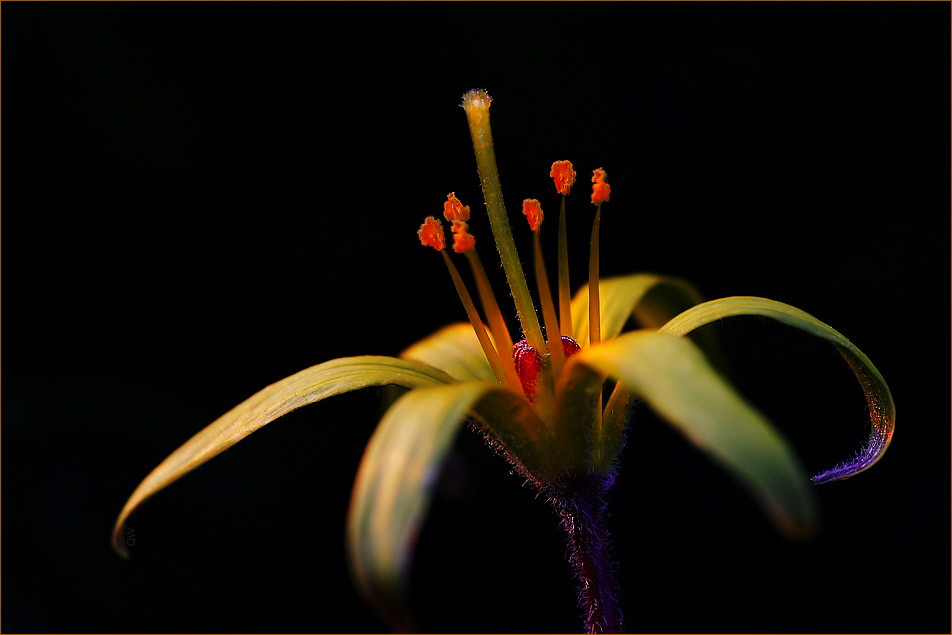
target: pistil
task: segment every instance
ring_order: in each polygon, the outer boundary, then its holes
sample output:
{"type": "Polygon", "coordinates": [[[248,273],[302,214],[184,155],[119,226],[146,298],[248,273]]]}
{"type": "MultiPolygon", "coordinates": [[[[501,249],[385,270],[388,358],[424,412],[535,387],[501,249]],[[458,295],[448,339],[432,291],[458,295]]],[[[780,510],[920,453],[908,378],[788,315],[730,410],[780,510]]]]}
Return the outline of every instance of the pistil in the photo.
{"type": "Polygon", "coordinates": [[[546,346],[512,235],[499,181],[489,120],[489,109],[491,98],[485,90],[474,89],[464,95],[462,105],[467,115],[483,193],[493,235],[514,301],[517,313],[524,335],[532,347],[539,351],[544,350],[546,346]]]}

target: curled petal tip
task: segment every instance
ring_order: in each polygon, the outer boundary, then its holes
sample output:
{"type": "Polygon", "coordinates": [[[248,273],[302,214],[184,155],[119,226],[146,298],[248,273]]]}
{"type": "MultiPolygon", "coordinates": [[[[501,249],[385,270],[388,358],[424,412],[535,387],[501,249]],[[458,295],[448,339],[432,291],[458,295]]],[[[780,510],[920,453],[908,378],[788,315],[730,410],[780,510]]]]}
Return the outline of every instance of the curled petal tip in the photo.
{"type": "Polygon", "coordinates": [[[811,479],[815,484],[819,484],[848,478],[871,467],[881,458],[890,445],[895,427],[895,408],[891,393],[885,381],[869,360],[844,338],[844,343],[836,343],[836,347],[845,359],[863,387],[869,408],[870,422],[870,434],[862,449],[851,459],[831,469],[818,474],[811,479]]]}
{"type": "Polygon", "coordinates": [[[874,434],[855,457],[831,469],[825,471],[811,478],[812,482],[817,485],[837,480],[843,480],[867,469],[879,460],[887,448],[891,440],[891,434],[874,434]]]}

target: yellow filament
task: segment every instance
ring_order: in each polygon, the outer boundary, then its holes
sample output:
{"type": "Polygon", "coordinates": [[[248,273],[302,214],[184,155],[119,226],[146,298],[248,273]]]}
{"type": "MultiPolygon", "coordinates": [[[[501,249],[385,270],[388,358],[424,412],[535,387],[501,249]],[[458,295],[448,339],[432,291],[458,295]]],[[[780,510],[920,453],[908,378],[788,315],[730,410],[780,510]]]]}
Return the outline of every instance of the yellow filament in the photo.
{"type": "Polygon", "coordinates": [[[555,308],[548,281],[541,246],[539,232],[533,232],[533,240],[534,260],[536,279],[547,337],[547,341],[553,376],[558,378],[565,361],[565,355],[562,347],[561,334],[556,316],[555,308]]]}
{"type": "Polygon", "coordinates": [[[456,268],[445,249],[440,251],[448,268],[459,296],[476,335],[497,380],[505,385],[507,376],[503,365],[487,333],[484,325],[479,316],[475,306],[456,268]]]}
{"type": "Polygon", "coordinates": [[[560,330],[561,334],[574,339],[573,325],[571,311],[571,293],[569,275],[566,220],[565,208],[567,199],[563,195],[560,209],[558,243],[558,278],[560,330]]]}
{"type": "Polygon", "coordinates": [[[590,250],[589,277],[589,334],[590,346],[600,343],[600,318],[599,295],[599,244],[600,212],[601,206],[599,203],[593,225],[590,250]]]}
{"type": "Polygon", "coordinates": [[[494,297],[487,275],[475,250],[471,250],[465,254],[470,264],[477,287],[484,313],[489,324],[492,335],[498,349],[501,353],[499,356],[505,372],[506,382],[509,388],[519,393],[523,392],[522,386],[517,374],[512,356],[513,343],[501,311],[494,297]]]}

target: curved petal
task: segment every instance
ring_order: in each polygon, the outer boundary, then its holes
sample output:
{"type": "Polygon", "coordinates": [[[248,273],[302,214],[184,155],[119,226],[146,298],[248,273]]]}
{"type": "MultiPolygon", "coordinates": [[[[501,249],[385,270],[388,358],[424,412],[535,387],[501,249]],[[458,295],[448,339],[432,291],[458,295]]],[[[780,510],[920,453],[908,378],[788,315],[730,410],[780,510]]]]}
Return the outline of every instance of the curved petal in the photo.
{"type": "MultiPolygon", "coordinates": [[[[657,328],[687,309],[703,301],[701,294],[691,283],[679,278],[646,273],[638,273],[625,276],[602,279],[599,286],[600,304],[601,336],[603,341],[617,336],[633,315],[642,327],[657,328]]],[[[601,427],[607,430],[617,430],[618,434],[610,437],[614,443],[608,446],[595,445],[595,468],[600,474],[608,471],[621,448],[622,432],[626,425],[634,398],[629,387],[622,382],[617,382],[601,416],[601,427]]],[[[588,286],[584,285],[572,300],[573,326],[580,345],[587,348],[589,335],[588,286]]],[[[714,332],[702,331],[691,337],[707,354],[718,370],[724,370],[725,362],[714,332]]],[[[590,378],[589,387],[597,382],[597,378],[590,378]]],[[[576,383],[580,385],[581,376],[576,383]]]]}
{"type": "MultiPolygon", "coordinates": [[[[688,308],[704,300],[693,285],[679,278],[643,273],[604,279],[599,282],[601,339],[605,341],[619,335],[630,317],[634,314],[642,326],[656,328],[688,308]]],[[[571,308],[576,342],[583,347],[588,346],[589,329],[588,284],[580,288],[572,300],[571,308]]]]}
{"type": "Polygon", "coordinates": [[[150,473],[135,490],[120,513],[113,532],[113,545],[125,558],[129,555],[121,538],[127,518],[147,498],[271,421],[297,408],[331,396],[365,387],[394,384],[409,388],[450,383],[454,380],[442,371],[422,363],[381,356],[361,356],[332,360],[306,369],[264,388],[213,422],[175,451],[150,473]]]}
{"type": "MultiPolygon", "coordinates": [[[[815,523],[815,505],[806,475],[785,442],[762,415],[750,405],[713,369],[703,353],[688,339],[646,330],[626,334],[582,351],[571,358],[567,365],[584,364],[623,382],[650,404],[654,410],[680,430],[686,437],[741,479],[755,495],[778,526],[789,533],[797,535],[808,532],[815,523]]],[[[611,444],[621,430],[597,430],[596,444],[611,444]]]]}
{"type": "Polygon", "coordinates": [[[466,322],[449,325],[406,349],[400,354],[401,358],[419,361],[444,371],[455,379],[462,381],[477,379],[495,382],[496,379],[470,323],[466,322]]]}
{"type": "MultiPolygon", "coordinates": [[[[444,386],[418,389],[405,394],[386,412],[365,450],[354,486],[347,522],[348,553],[353,574],[362,592],[394,623],[403,630],[413,630],[405,611],[404,583],[414,545],[429,506],[432,489],[455,435],[466,417],[475,410],[495,420],[514,409],[532,410],[523,398],[493,382],[472,381],[444,386]]],[[[534,425],[542,426],[536,417],[534,425]]]]}
{"type": "Polygon", "coordinates": [[[701,326],[723,318],[740,315],[757,315],[767,317],[830,341],[847,361],[862,387],[868,403],[871,425],[868,441],[856,456],[842,464],[812,478],[816,484],[844,479],[867,469],[879,460],[890,444],[895,426],[895,405],[889,388],[882,376],[869,359],[839,332],[800,309],[780,302],[756,297],[737,296],[707,302],[692,308],[677,316],[661,328],[661,332],[683,335],[701,326]]]}

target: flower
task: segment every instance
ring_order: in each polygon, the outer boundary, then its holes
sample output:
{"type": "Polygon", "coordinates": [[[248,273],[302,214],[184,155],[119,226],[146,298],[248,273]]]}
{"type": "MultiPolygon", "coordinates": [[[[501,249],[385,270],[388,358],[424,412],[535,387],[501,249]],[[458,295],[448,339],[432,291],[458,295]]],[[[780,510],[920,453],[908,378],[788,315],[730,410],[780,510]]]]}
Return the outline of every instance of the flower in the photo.
{"type": "Polygon", "coordinates": [[[837,331],[795,307],[763,298],[731,297],[703,303],[695,288],[678,279],[646,274],[600,279],[598,261],[601,204],[610,200],[605,170],[593,170],[591,202],[596,205],[589,258],[589,281],[573,298],[569,292],[565,202],[576,173],[568,161],[555,162],[550,173],[562,198],[559,223],[558,304],[551,296],[539,237],[543,217],[538,200],[528,199],[523,207],[533,233],[533,258],[541,324],[517,252],[499,184],[489,125],[490,95],[478,89],[464,95],[463,105],[468,119],[491,228],[524,336],[514,343],[479,258],[469,226],[470,212],[452,192],[444,204],[444,216],[452,225],[454,251],[469,261],[482,315],[448,252],[441,222],[429,215],[417,232],[422,244],[440,252],[470,322],[447,326],[405,350],[400,357],[364,356],[336,359],[308,368],[265,388],[206,427],[156,467],[135,490],[118,517],[113,536],[115,548],[125,554],[123,526],[131,513],[147,498],[259,428],[293,409],[331,396],[366,387],[392,384],[410,389],[387,410],[369,442],[356,477],[347,526],[348,553],[358,586],[396,625],[408,627],[404,583],[412,548],[424,516],[437,471],[463,421],[474,421],[487,438],[559,511],[570,543],[570,560],[580,579],[580,601],[589,631],[617,631],[621,626],[606,544],[603,495],[613,482],[632,400],[640,396],[689,440],[738,477],[782,530],[793,535],[808,533],[816,518],[809,482],[790,448],[762,415],[745,402],[713,368],[701,348],[682,336],[708,323],[740,314],[768,317],[830,341],[848,361],[866,395],[871,419],[870,439],[855,458],[814,478],[816,483],[845,478],[871,467],[889,446],[896,418],[887,383],[865,355],[837,331]],[[637,307],[643,329],[621,333],[637,307]],[[616,382],[609,395],[602,394],[608,377],[616,382]],[[669,293],[648,295],[656,287],[666,287],[669,293]]]}

